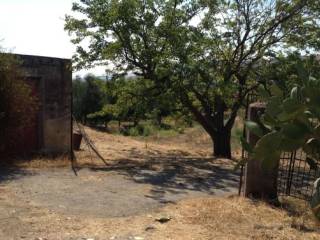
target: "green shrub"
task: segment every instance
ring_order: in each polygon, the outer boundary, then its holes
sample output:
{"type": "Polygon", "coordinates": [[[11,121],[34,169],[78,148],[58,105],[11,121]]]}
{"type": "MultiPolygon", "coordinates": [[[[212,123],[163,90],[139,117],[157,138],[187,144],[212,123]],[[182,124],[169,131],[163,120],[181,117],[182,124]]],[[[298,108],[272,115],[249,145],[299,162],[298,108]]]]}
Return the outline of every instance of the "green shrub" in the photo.
{"type": "Polygon", "coordinates": [[[128,130],[127,134],[129,135],[127,136],[140,136],[141,134],[141,129],[140,131],[138,127],[130,127],[128,130]]]}
{"type": "Polygon", "coordinates": [[[183,134],[185,132],[185,128],[181,127],[179,127],[175,129],[179,134],[183,134]]]}
{"type": "MultiPolygon", "coordinates": [[[[249,154],[249,158],[253,160],[260,160],[263,167],[268,168],[276,167],[278,165],[281,153],[296,151],[301,148],[306,155],[306,161],[311,169],[317,170],[320,159],[320,79],[312,77],[302,65],[297,65],[298,75],[298,80],[291,87],[291,91],[285,91],[274,83],[270,89],[271,94],[263,88],[260,89],[260,96],[264,97],[266,102],[266,109],[260,119],[260,123],[249,121],[246,122],[246,127],[255,135],[260,138],[254,146],[250,146],[246,140],[242,139],[243,146],[249,154]]],[[[320,177],[315,183],[315,187],[311,203],[312,209],[316,217],[320,220],[320,177]]]]}
{"type": "Polygon", "coordinates": [[[149,125],[145,125],[143,129],[143,136],[149,136],[154,134],[157,130],[154,126],[147,124],[149,125]]]}

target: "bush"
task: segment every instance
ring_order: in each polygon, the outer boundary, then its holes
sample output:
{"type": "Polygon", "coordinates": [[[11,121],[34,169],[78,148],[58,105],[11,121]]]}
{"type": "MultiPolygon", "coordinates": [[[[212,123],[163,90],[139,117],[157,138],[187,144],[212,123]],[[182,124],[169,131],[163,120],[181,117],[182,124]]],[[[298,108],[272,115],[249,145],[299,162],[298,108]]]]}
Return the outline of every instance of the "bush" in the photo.
{"type": "Polygon", "coordinates": [[[143,128],[143,134],[141,135],[145,136],[149,136],[155,133],[156,130],[157,132],[157,129],[152,125],[145,125],[143,128]]]}
{"type": "Polygon", "coordinates": [[[147,120],[141,122],[135,126],[131,124],[126,123],[126,125],[122,125],[119,132],[125,136],[144,136],[144,137],[157,135],[166,136],[173,136],[178,134],[182,134],[185,132],[186,126],[180,126],[178,125],[174,126],[169,123],[171,123],[170,121],[166,121],[166,123],[161,123],[161,125],[155,124],[153,120],[151,119],[152,120],[147,120]]]}
{"type": "Polygon", "coordinates": [[[31,124],[34,120],[36,112],[38,108],[38,103],[36,97],[33,96],[31,88],[22,77],[22,76],[19,70],[19,62],[14,55],[4,53],[0,53],[0,127],[0,154],[14,149],[17,144],[16,137],[22,134],[25,127],[31,124]]]}
{"type": "Polygon", "coordinates": [[[179,134],[183,134],[185,130],[185,128],[181,127],[179,127],[175,129],[179,134]]]}
{"type": "Polygon", "coordinates": [[[151,125],[150,124],[142,125],[144,124],[139,124],[136,126],[131,126],[124,128],[123,129],[122,133],[126,136],[147,136],[151,135],[155,132],[155,128],[151,125]]]}
{"type": "Polygon", "coordinates": [[[130,129],[129,127],[128,134],[130,136],[140,136],[141,135],[141,131],[137,128],[139,127],[131,127],[130,129]]]}

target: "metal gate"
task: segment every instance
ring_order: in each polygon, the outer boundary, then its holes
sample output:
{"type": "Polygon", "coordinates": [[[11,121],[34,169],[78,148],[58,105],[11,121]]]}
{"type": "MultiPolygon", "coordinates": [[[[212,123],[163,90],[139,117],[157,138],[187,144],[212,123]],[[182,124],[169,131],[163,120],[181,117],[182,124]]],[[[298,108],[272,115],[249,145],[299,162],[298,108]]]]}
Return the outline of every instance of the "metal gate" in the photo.
{"type": "Polygon", "coordinates": [[[319,179],[319,169],[320,165],[319,162],[316,163],[308,161],[306,154],[301,150],[289,153],[283,153],[281,157],[279,165],[278,178],[278,194],[284,196],[290,196],[306,200],[310,200],[313,192],[313,184],[318,177],[319,179]]]}
{"type": "MultiPolygon", "coordinates": [[[[320,161],[314,162],[309,160],[306,154],[301,150],[291,152],[284,152],[281,156],[279,162],[278,179],[277,190],[279,196],[290,196],[301,199],[306,200],[310,200],[313,193],[313,184],[316,179],[320,177],[320,161]]],[[[246,104],[245,109],[246,107],[245,120],[248,116],[248,108],[251,103],[258,101],[258,96],[255,94],[250,94],[247,98],[246,104]]],[[[244,164],[241,167],[240,181],[239,188],[239,195],[241,195],[244,175],[244,164]]],[[[243,148],[242,151],[242,159],[247,159],[247,154],[243,148]]],[[[243,135],[244,139],[246,136],[246,130],[244,125],[243,135]]]]}

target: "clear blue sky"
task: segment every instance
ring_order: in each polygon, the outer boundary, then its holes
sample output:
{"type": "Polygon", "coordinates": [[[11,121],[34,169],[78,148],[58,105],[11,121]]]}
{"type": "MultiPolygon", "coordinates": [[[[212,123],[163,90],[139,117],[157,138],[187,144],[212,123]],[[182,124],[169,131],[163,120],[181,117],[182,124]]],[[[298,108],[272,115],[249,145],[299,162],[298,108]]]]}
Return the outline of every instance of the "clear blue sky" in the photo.
{"type": "MultiPolygon", "coordinates": [[[[76,48],[70,43],[70,39],[68,35],[64,30],[64,16],[67,14],[71,14],[71,9],[73,0],[0,0],[0,45],[14,53],[46,56],[64,58],[71,58],[76,48]]],[[[89,70],[96,74],[103,74],[103,70],[100,68],[89,70]]],[[[81,71],[80,75],[83,74],[87,71],[81,71]]]]}

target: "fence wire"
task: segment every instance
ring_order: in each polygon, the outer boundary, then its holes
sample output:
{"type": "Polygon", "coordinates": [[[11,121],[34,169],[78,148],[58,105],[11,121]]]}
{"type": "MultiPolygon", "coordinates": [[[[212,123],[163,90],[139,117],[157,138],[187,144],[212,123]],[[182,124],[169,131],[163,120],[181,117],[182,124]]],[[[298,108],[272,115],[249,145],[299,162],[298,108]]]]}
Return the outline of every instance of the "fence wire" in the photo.
{"type": "MultiPolygon", "coordinates": [[[[284,152],[281,156],[279,162],[277,191],[279,196],[291,196],[299,199],[308,200],[312,197],[313,191],[313,184],[316,179],[320,177],[320,161],[314,162],[310,162],[305,152],[300,150],[292,152],[284,152]]],[[[248,114],[249,104],[259,101],[258,95],[254,94],[250,94],[247,98],[246,105],[246,110],[245,119],[248,119],[248,114]]],[[[244,170],[245,166],[243,165],[241,169],[239,190],[239,194],[241,194],[243,190],[244,174],[244,170]]],[[[242,159],[247,159],[247,155],[246,151],[242,148],[242,159]]],[[[243,136],[246,139],[246,130],[244,125],[243,136]]],[[[314,119],[313,124],[318,124],[314,119]]]]}

